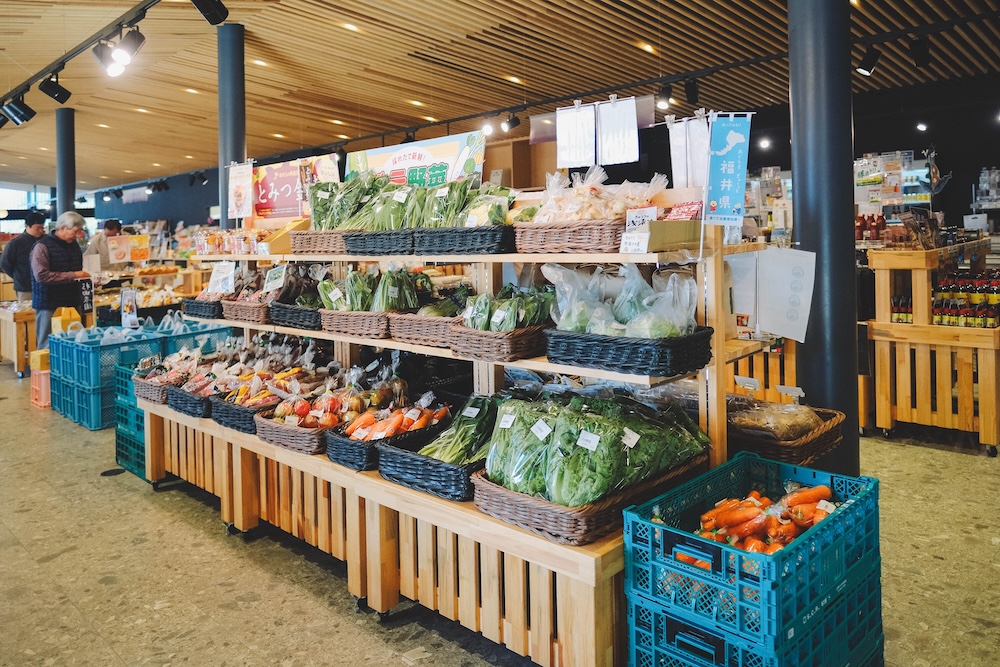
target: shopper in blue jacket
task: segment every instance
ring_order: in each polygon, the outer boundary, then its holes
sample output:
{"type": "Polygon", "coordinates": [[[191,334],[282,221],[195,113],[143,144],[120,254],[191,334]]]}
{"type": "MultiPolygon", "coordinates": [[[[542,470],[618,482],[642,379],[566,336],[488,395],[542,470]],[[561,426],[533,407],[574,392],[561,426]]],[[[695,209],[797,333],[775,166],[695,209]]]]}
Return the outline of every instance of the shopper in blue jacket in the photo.
{"type": "Polygon", "coordinates": [[[0,270],[12,278],[17,301],[27,301],[32,299],[30,256],[31,252],[37,240],[45,234],[45,217],[41,212],[33,211],[27,214],[25,221],[25,231],[7,243],[0,258],[0,270]]]}

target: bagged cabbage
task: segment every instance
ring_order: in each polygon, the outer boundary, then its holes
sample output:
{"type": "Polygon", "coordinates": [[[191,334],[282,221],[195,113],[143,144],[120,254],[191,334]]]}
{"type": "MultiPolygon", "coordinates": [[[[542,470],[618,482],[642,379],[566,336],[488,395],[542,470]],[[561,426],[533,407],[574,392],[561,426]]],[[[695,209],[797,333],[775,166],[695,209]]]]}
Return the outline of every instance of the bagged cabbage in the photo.
{"type": "Polygon", "coordinates": [[[695,280],[674,274],[667,280],[667,291],[655,293],[642,301],[647,310],[626,323],[625,336],[650,339],[680,337],[693,333],[696,327],[695,312],[697,290],[695,280]]]}

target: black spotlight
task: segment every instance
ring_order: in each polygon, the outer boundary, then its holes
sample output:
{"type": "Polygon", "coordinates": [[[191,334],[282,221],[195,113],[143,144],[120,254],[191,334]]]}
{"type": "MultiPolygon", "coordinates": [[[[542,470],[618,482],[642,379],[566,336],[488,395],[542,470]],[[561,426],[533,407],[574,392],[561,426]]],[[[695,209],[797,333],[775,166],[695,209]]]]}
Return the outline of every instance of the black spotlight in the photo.
{"type": "Polygon", "coordinates": [[[211,25],[217,25],[223,22],[228,17],[229,12],[221,0],[192,0],[193,3],[211,25]]]}
{"type": "Polygon", "coordinates": [[[345,165],[347,157],[347,152],[342,146],[336,150],[335,155],[335,159],[340,163],[345,165]]]}
{"type": "Polygon", "coordinates": [[[205,174],[203,173],[205,172],[199,172],[200,183],[202,186],[206,186],[209,184],[209,180],[205,174]]]}
{"type": "Polygon", "coordinates": [[[930,46],[927,37],[917,37],[909,42],[908,49],[915,66],[919,68],[923,68],[929,66],[931,62],[930,46]]]}
{"type": "Polygon", "coordinates": [[[42,92],[61,104],[63,104],[71,97],[71,92],[59,84],[59,77],[58,73],[53,73],[50,77],[41,81],[38,86],[38,90],[42,92]]]}
{"type": "Polygon", "coordinates": [[[513,129],[517,127],[521,122],[517,115],[512,113],[507,119],[501,122],[500,127],[504,132],[508,132],[513,129]]]}
{"type": "Polygon", "coordinates": [[[162,190],[165,191],[169,190],[169,183],[165,179],[160,181],[160,185],[162,190]]]}
{"type": "Polygon", "coordinates": [[[137,27],[125,34],[114,48],[111,55],[114,60],[122,65],[128,65],[142,47],[146,40],[137,27]]]}
{"type": "Polygon", "coordinates": [[[9,117],[8,119],[6,115],[0,114],[0,128],[1,128],[9,122],[9,117]]]}
{"type": "Polygon", "coordinates": [[[670,84],[666,84],[661,87],[656,98],[656,108],[663,110],[669,108],[672,95],[672,87],[670,84]]]}
{"type": "Polygon", "coordinates": [[[400,143],[402,144],[416,142],[415,133],[407,132],[404,137],[400,143]]]}
{"type": "MultiPolygon", "coordinates": [[[[86,203],[86,199],[84,196],[80,196],[75,199],[76,203],[82,204],[86,203]]],[[[104,196],[108,196],[107,194],[104,196]]]]}
{"type": "Polygon", "coordinates": [[[696,79],[686,80],[684,86],[686,99],[689,105],[699,105],[699,84],[696,79]]]}
{"type": "Polygon", "coordinates": [[[123,197],[123,190],[121,189],[115,189],[113,192],[114,196],[118,199],[122,199],[123,197]]]}
{"type": "Polygon", "coordinates": [[[856,69],[857,72],[865,76],[871,76],[874,72],[876,66],[881,54],[879,50],[873,46],[869,46],[860,64],[856,69]]]}
{"type": "Polygon", "coordinates": [[[24,100],[24,94],[22,93],[15,98],[7,102],[2,108],[2,113],[17,125],[19,126],[33,118],[37,113],[27,105],[24,100]]]}

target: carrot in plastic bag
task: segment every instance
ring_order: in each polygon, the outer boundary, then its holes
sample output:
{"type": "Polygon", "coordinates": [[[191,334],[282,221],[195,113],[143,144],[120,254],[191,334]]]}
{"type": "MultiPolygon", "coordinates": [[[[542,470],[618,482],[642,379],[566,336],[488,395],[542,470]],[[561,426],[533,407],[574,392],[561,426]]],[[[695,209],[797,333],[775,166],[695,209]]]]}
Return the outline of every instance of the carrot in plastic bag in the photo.
{"type": "Polygon", "coordinates": [[[782,499],[782,503],[787,509],[797,505],[815,503],[824,500],[830,500],[832,496],[830,488],[824,484],[809,488],[805,488],[789,493],[782,499]]]}

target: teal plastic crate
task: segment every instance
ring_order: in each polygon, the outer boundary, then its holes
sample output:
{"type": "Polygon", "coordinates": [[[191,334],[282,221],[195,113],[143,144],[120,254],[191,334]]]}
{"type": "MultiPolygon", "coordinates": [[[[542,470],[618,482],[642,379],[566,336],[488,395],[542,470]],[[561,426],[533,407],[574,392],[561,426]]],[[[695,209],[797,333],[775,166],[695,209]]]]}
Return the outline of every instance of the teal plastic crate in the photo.
{"type": "Polygon", "coordinates": [[[184,322],[184,332],[175,334],[164,333],[163,348],[163,357],[185,348],[194,349],[204,343],[203,352],[215,351],[231,336],[232,328],[228,326],[209,323],[191,322],[184,322]]]}
{"type": "Polygon", "coordinates": [[[133,379],[135,365],[131,364],[117,364],[115,368],[115,374],[114,378],[115,384],[115,394],[117,399],[122,402],[135,406],[134,386],[133,379]]]}
{"type": "Polygon", "coordinates": [[[146,480],[145,469],[145,446],[143,436],[132,433],[125,429],[118,428],[116,432],[116,462],[123,468],[141,479],[146,480]]]}
{"type": "Polygon", "coordinates": [[[118,428],[123,428],[135,435],[142,437],[144,433],[144,412],[136,407],[134,400],[131,403],[118,396],[115,399],[115,423],[118,428]]]}
{"type": "Polygon", "coordinates": [[[52,375],[58,375],[68,379],[72,377],[74,365],[72,341],[72,337],[65,334],[50,334],[48,341],[48,345],[50,352],[50,370],[52,375]]]}
{"type": "Polygon", "coordinates": [[[881,609],[882,604],[879,566],[846,590],[820,613],[812,617],[803,630],[777,650],[711,626],[702,625],[640,595],[629,595],[627,599],[630,667],[850,667],[877,664],[876,650],[883,637],[881,609]]]}
{"type": "Polygon", "coordinates": [[[105,388],[92,388],[71,384],[69,389],[73,395],[72,402],[73,421],[91,430],[99,430],[115,426],[116,417],[115,388],[110,384],[105,388]]]}
{"type": "Polygon", "coordinates": [[[624,510],[625,591],[654,600],[686,618],[776,648],[799,633],[812,617],[850,584],[866,575],[880,557],[879,540],[878,480],[843,476],[772,461],[744,451],[730,461],[642,505],[624,510]],[[810,486],[825,484],[831,488],[834,501],[845,501],[837,510],[773,555],[748,552],[693,535],[701,515],[723,498],[742,498],[755,489],[775,500],[784,494],[784,482],[791,480],[810,486]],[[678,560],[679,554],[709,563],[708,570],[678,560]],[[664,523],[651,522],[655,507],[664,523]]]}
{"type": "Polygon", "coordinates": [[[92,335],[82,343],[72,343],[74,361],[73,366],[72,381],[85,388],[110,388],[114,391],[115,367],[119,364],[133,364],[143,358],[161,354],[163,337],[159,334],[146,332],[136,333],[132,340],[120,343],[102,344],[102,330],[94,328],[92,335]]]}
{"type": "Polygon", "coordinates": [[[71,409],[70,405],[69,384],[65,379],[54,373],[50,373],[50,396],[51,408],[59,414],[72,419],[71,409]]]}

